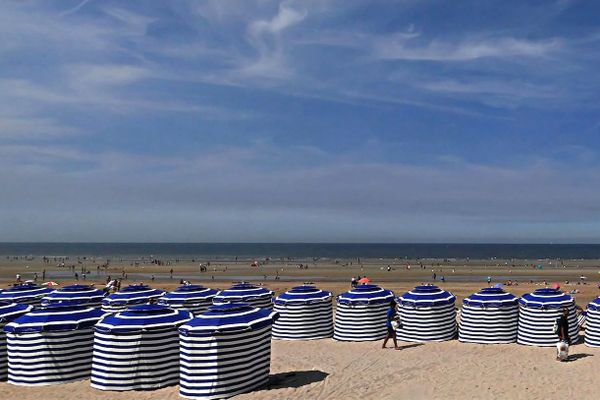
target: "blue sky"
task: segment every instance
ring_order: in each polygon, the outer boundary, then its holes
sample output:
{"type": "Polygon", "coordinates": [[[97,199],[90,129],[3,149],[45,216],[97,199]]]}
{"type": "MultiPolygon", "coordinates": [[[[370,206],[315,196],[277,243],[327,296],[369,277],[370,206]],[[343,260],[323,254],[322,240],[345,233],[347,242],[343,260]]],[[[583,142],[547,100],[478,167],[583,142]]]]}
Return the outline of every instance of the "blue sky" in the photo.
{"type": "Polygon", "coordinates": [[[0,7],[0,241],[121,241],[538,242],[598,242],[600,237],[600,5],[584,1],[266,1],[96,1],[48,2],[10,1],[0,7]]]}

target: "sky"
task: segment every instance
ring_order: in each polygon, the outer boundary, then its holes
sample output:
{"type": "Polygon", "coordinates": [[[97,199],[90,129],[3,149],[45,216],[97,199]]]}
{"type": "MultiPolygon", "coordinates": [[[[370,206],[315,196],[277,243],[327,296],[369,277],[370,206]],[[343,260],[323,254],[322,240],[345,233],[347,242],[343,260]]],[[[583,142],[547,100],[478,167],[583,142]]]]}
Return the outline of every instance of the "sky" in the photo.
{"type": "Polygon", "coordinates": [[[496,1],[220,0],[126,1],[5,1],[0,4],[0,241],[255,242],[575,242],[600,243],[600,3],[585,1],[496,1]]]}

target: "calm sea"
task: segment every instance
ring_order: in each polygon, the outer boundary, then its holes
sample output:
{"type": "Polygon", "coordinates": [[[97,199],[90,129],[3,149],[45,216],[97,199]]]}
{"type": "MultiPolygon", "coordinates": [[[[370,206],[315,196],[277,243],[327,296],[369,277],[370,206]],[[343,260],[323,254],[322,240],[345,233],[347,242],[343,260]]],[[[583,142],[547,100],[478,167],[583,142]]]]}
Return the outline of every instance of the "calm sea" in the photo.
{"type": "Polygon", "coordinates": [[[600,244],[367,244],[295,243],[291,244],[277,243],[0,243],[0,255],[43,256],[92,256],[123,257],[156,256],[185,258],[212,257],[239,257],[348,258],[362,257],[367,258],[456,258],[487,259],[493,258],[508,259],[512,258],[523,259],[553,258],[572,259],[600,259],[600,244]]]}

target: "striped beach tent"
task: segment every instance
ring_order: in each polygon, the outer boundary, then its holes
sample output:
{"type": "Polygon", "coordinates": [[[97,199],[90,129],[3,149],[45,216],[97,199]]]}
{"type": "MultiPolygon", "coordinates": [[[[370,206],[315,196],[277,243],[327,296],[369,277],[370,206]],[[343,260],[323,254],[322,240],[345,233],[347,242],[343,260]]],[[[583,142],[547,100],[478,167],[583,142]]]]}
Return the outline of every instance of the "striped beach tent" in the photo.
{"type": "Polygon", "coordinates": [[[272,309],[272,300],[274,292],[263,287],[253,285],[245,282],[233,284],[231,288],[219,292],[213,299],[213,304],[218,305],[218,304],[243,302],[255,307],[272,309]]]}
{"type": "Polygon", "coordinates": [[[105,316],[95,327],[91,382],[91,386],[96,389],[117,391],[136,390],[152,390],[176,384],[179,379],[179,348],[178,327],[192,318],[192,314],[186,310],[174,310],[164,306],[152,304],[133,305],[125,311],[105,316]]]}
{"type": "Polygon", "coordinates": [[[102,309],[106,312],[116,313],[117,312],[126,310],[129,306],[149,303],[164,295],[164,291],[152,288],[147,285],[141,284],[129,285],[125,287],[118,292],[109,295],[102,300],[102,309]]]}
{"type": "Polygon", "coordinates": [[[21,304],[6,302],[0,302],[0,381],[5,381],[7,378],[7,358],[6,335],[3,329],[6,324],[27,313],[32,309],[32,305],[21,304]]]}
{"type": "Polygon", "coordinates": [[[370,341],[382,339],[386,336],[387,332],[386,324],[387,322],[387,312],[394,297],[393,293],[376,285],[368,284],[363,284],[355,287],[349,291],[341,294],[336,297],[337,304],[335,314],[334,334],[332,339],[340,341],[370,341]]]}
{"type": "Polygon", "coordinates": [[[585,324],[585,333],[584,340],[586,345],[590,347],[600,347],[600,296],[588,304],[587,309],[587,314],[585,324]]]}
{"type": "Polygon", "coordinates": [[[7,301],[15,303],[30,304],[35,306],[40,304],[42,298],[54,291],[54,289],[31,283],[27,283],[23,284],[16,284],[1,292],[0,293],[0,301],[7,301]]]}
{"type": "Polygon", "coordinates": [[[455,337],[456,331],[456,317],[455,302],[456,298],[452,293],[445,291],[434,285],[420,285],[410,291],[405,293],[397,298],[398,308],[398,314],[400,319],[401,325],[397,330],[397,340],[418,342],[451,340],[455,337]]]}
{"type": "Polygon", "coordinates": [[[227,398],[235,395],[252,391],[267,383],[270,369],[271,335],[272,322],[277,318],[277,313],[264,308],[256,308],[244,303],[226,303],[212,306],[204,313],[180,327],[181,370],[180,379],[180,395],[185,398],[206,400],[227,398]]]}
{"type": "Polygon", "coordinates": [[[104,313],[96,308],[81,306],[51,305],[45,308],[35,309],[7,324],[4,328],[7,338],[8,364],[8,382],[15,385],[32,386],[50,385],[85,379],[90,376],[92,356],[93,336],[93,327],[104,313]]]}
{"type": "Polygon", "coordinates": [[[175,291],[169,292],[165,294],[157,300],[157,304],[168,306],[174,309],[184,309],[190,311],[195,315],[206,311],[212,303],[213,297],[217,294],[217,290],[208,288],[198,285],[183,285],[178,287],[175,291]]]}
{"type": "Polygon", "coordinates": [[[52,304],[79,305],[84,305],[92,307],[100,307],[105,294],[106,293],[102,290],[89,285],[76,284],[65,286],[48,294],[46,297],[42,298],[41,303],[42,306],[46,306],[52,304]]]}
{"type": "Polygon", "coordinates": [[[557,335],[553,329],[555,322],[562,314],[562,309],[566,307],[569,309],[569,336],[572,342],[577,341],[578,335],[578,330],[574,299],[569,295],[564,293],[559,290],[551,288],[540,288],[529,294],[524,294],[519,300],[519,317],[517,343],[525,345],[540,346],[555,346],[559,340],[557,335]]]}
{"type": "Polygon", "coordinates": [[[517,336],[519,307],[517,297],[505,291],[500,287],[488,287],[464,299],[462,310],[460,315],[459,332],[459,341],[463,342],[474,343],[492,344],[497,343],[512,343],[516,342],[517,336]]]}
{"type": "Polygon", "coordinates": [[[333,332],[333,321],[332,296],[330,292],[321,290],[312,285],[297,286],[286,292],[278,296],[274,301],[274,310],[279,313],[279,318],[274,322],[272,330],[274,339],[293,340],[306,340],[327,338],[332,336],[333,332]]]}

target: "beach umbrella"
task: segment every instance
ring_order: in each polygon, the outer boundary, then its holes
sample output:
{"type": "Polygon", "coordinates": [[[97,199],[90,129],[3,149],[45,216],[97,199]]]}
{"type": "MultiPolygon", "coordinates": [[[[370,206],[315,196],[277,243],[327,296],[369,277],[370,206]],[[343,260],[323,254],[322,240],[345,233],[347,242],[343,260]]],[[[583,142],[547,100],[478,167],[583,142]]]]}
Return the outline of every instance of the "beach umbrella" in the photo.
{"type": "Polygon", "coordinates": [[[600,296],[588,304],[587,309],[587,313],[585,323],[585,331],[584,342],[587,346],[592,347],[600,347],[600,296]]]}
{"type": "Polygon", "coordinates": [[[370,279],[366,277],[364,277],[360,279],[359,278],[358,283],[362,284],[366,284],[370,283],[370,279]]]}
{"type": "Polygon", "coordinates": [[[456,298],[452,293],[445,291],[434,285],[420,285],[400,296],[396,300],[398,304],[398,314],[402,325],[397,330],[397,336],[398,340],[419,342],[432,341],[441,341],[453,339],[456,333],[456,319],[455,302],[456,298]]]}
{"type": "Polygon", "coordinates": [[[387,312],[394,297],[393,293],[376,285],[367,285],[358,285],[349,291],[341,294],[336,297],[337,304],[335,314],[334,332],[333,339],[340,341],[370,341],[382,339],[387,335],[387,312]]]}
{"type": "Polygon", "coordinates": [[[106,294],[103,290],[98,289],[90,285],[83,285],[77,284],[75,285],[71,285],[65,286],[48,294],[46,297],[42,298],[41,303],[42,306],[53,304],[87,305],[93,307],[100,307],[102,300],[106,294]]]}
{"type": "Polygon", "coordinates": [[[297,286],[286,292],[278,296],[274,301],[274,310],[279,313],[279,317],[273,325],[273,338],[285,340],[306,340],[327,338],[332,336],[333,332],[332,294],[330,292],[321,290],[312,285],[297,286]]]}
{"type": "Polygon", "coordinates": [[[31,305],[13,303],[9,302],[0,302],[0,381],[5,381],[7,378],[7,358],[6,335],[3,329],[6,324],[27,313],[32,309],[31,305]]]}
{"type": "Polygon", "coordinates": [[[256,286],[246,282],[233,284],[231,288],[218,292],[216,296],[213,299],[213,304],[234,303],[243,302],[258,308],[265,308],[272,309],[272,300],[274,292],[263,287],[256,286]]]}
{"type": "Polygon", "coordinates": [[[0,301],[6,301],[25,304],[30,304],[35,306],[40,304],[41,299],[50,293],[54,290],[48,287],[44,287],[31,283],[24,284],[16,284],[1,292],[0,293],[0,301]]]}
{"type": "Polygon", "coordinates": [[[96,324],[94,336],[94,346],[91,377],[91,386],[96,389],[117,391],[138,390],[152,390],[176,384],[179,379],[179,352],[178,327],[192,318],[192,314],[186,310],[174,310],[164,306],[152,304],[133,305],[126,310],[113,314],[109,314],[96,324]]]}
{"type": "Polygon", "coordinates": [[[494,287],[492,288],[485,288],[478,292],[464,299],[459,326],[459,341],[463,342],[488,344],[499,343],[516,343],[518,323],[518,316],[519,310],[517,297],[511,294],[506,292],[500,287],[494,287]]]}
{"type": "Polygon", "coordinates": [[[198,285],[181,285],[174,291],[165,294],[157,300],[157,304],[168,306],[175,309],[184,309],[190,311],[195,315],[206,311],[211,304],[214,297],[217,293],[217,290],[208,288],[198,285]]]}
{"type": "Polygon", "coordinates": [[[4,328],[7,338],[8,364],[8,382],[15,385],[32,386],[50,385],[85,379],[90,376],[93,341],[93,327],[104,313],[100,310],[92,307],[78,306],[51,305],[45,308],[35,309],[7,324],[4,328]]]}
{"type": "Polygon", "coordinates": [[[129,285],[117,292],[105,297],[102,301],[102,308],[104,311],[113,313],[126,310],[130,306],[138,304],[146,304],[155,300],[162,296],[165,292],[161,290],[151,288],[148,285],[139,284],[135,285],[129,285]]]}
{"type": "Polygon", "coordinates": [[[574,343],[578,338],[578,330],[577,319],[575,309],[575,300],[569,295],[564,293],[559,290],[550,288],[541,288],[535,290],[533,293],[525,294],[519,299],[519,317],[517,343],[525,345],[540,346],[555,346],[559,339],[553,329],[555,322],[562,314],[562,308],[569,308],[569,337],[574,343]]]}
{"type": "Polygon", "coordinates": [[[181,358],[180,393],[182,397],[193,399],[221,399],[252,391],[267,383],[270,369],[271,337],[271,328],[273,321],[277,319],[277,313],[263,308],[256,308],[244,303],[226,303],[212,306],[206,311],[179,328],[181,358]]]}

